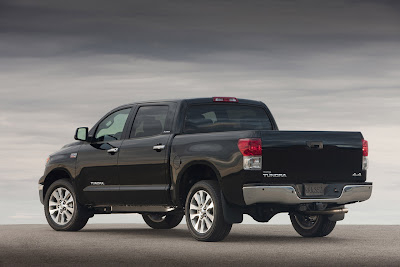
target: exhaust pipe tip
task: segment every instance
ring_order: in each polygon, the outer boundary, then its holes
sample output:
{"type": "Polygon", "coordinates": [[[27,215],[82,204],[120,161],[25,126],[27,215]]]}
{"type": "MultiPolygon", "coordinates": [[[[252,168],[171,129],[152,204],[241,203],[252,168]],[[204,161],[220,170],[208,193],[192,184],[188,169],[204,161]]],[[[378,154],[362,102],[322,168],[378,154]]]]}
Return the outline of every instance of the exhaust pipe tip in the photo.
{"type": "Polygon", "coordinates": [[[346,208],[341,208],[339,209],[320,210],[315,211],[311,210],[305,211],[302,213],[306,214],[311,215],[328,215],[343,214],[348,213],[348,209],[346,208]]]}

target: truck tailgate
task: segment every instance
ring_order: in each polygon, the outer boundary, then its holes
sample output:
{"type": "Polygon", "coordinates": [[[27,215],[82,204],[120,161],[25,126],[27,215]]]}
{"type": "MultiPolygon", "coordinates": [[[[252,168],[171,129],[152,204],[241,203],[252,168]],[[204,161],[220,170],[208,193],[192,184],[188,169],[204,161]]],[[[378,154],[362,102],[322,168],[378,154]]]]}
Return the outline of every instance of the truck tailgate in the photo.
{"type": "Polygon", "coordinates": [[[319,131],[260,131],[262,142],[262,169],[265,182],[278,184],[297,183],[309,183],[364,182],[366,179],[366,171],[362,171],[362,141],[363,137],[360,132],[341,132],[319,131]]]}

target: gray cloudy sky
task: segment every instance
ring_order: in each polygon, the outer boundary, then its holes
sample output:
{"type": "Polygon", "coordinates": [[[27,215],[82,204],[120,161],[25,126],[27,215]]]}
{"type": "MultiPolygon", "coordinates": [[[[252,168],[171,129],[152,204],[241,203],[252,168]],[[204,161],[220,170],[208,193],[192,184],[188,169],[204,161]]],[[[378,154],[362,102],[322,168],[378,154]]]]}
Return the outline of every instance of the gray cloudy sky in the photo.
{"type": "MultiPolygon", "coordinates": [[[[20,223],[46,223],[37,193],[37,180],[42,174],[47,156],[72,140],[75,128],[79,126],[91,126],[107,111],[121,104],[148,99],[212,96],[223,95],[262,100],[270,107],[281,129],[296,130],[326,130],[361,131],[370,144],[370,166],[368,177],[375,185],[372,200],[349,206],[350,212],[342,223],[365,224],[400,224],[400,218],[400,171],[398,165],[400,146],[399,132],[400,102],[400,3],[396,1],[167,1],[32,1],[0,0],[0,119],[1,139],[0,190],[1,224],[20,223]]],[[[137,215],[103,215],[94,217],[90,222],[140,222],[137,215]]],[[[285,214],[272,219],[271,223],[290,223],[285,214]]]]}

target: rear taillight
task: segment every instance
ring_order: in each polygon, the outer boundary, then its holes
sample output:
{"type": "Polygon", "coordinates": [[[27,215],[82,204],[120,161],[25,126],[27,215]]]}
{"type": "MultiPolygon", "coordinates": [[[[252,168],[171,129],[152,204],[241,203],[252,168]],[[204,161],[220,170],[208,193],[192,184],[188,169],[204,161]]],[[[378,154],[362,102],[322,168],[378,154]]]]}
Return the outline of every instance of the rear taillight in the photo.
{"type": "Polygon", "coordinates": [[[262,154],[262,146],[261,139],[257,138],[258,139],[239,139],[238,143],[238,147],[243,156],[261,156],[262,154]]]}
{"type": "Polygon", "coordinates": [[[234,97],[213,97],[213,102],[229,102],[238,103],[238,99],[234,97]]]}
{"type": "Polygon", "coordinates": [[[246,170],[261,170],[262,164],[262,143],[260,138],[254,138],[250,139],[239,139],[238,143],[238,147],[240,151],[243,156],[243,168],[246,170]]]}
{"type": "Polygon", "coordinates": [[[362,144],[363,156],[368,156],[368,141],[363,139],[362,142],[362,144]]]}
{"type": "Polygon", "coordinates": [[[368,168],[368,141],[363,139],[362,142],[363,159],[362,164],[362,170],[367,170],[368,168]]]}

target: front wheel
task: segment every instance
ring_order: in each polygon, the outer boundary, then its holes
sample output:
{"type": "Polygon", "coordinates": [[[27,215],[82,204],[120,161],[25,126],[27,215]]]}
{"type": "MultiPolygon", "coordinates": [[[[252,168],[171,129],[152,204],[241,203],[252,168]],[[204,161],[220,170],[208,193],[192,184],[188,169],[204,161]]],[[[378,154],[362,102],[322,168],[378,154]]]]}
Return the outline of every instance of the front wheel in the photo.
{"type": "Polygon", "coordinates": [[[53,184],[51,184],[45,195],[44,204],[45,216],[50,226],[57,231],[77,231],[83,228],[86,224],[89,218],[88,213],[85,208],[77,202],[76,193],[71,183],[67,179],[56,180],[53,184]]]}
{"type": "Polygon", "coordinates": [[[177,226],[181,222],[183,217],[183,213],[171,214],[170,214],[148,213],[150,214],[142,214],[142,216],[144,220],[147,225],[154,229],[171,229],[177,226]]]}
{"type": "Polygon", "coordinates": [[[221,192],[218,183],[215,181],[204,180],[197,183],[192,187],[187,197],[185,208],[186,220],[188,228],[194,238],[200,241],[219,241],[224,239],[230,232],[232,225],[225,222],[222,207],[221,192]]]}
{"type": "Polygon", "coordinates": [[[326,236],[332,232],[336,224],[336,221],[330,221],[327,216],[319,215],[313,215],[313,216],[297,213],[291,213],[290,218],[292,225],[298,234],[304,237],[321,237],[326,236]]]}

